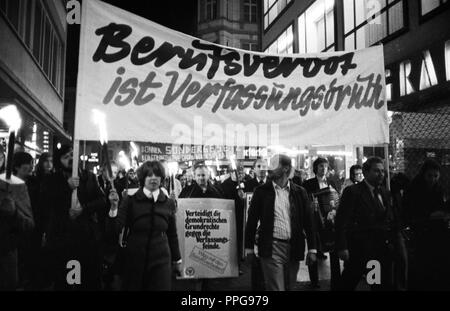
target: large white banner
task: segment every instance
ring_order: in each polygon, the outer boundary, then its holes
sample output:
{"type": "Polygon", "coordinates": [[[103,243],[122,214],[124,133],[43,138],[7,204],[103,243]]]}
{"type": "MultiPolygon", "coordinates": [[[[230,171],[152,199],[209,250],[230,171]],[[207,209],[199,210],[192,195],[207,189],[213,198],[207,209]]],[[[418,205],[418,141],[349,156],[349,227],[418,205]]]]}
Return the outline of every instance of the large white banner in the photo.
{"type": "Polygon", "coordinates": [[[99,140],[99,131],[92,119],[93,108],[102,111],[106,115],[108,140],[135,141],[204,145],[282,145],[287,146],[361,144],[380,144],[388,142],[387,104],[385,94],[383,48],[379,46],[359,51],[300,55],[273,55],[252,52],[216,45],[169,29],[133,14],[96,0],[83,1],[75,132],[75,140],[99,140]]]}

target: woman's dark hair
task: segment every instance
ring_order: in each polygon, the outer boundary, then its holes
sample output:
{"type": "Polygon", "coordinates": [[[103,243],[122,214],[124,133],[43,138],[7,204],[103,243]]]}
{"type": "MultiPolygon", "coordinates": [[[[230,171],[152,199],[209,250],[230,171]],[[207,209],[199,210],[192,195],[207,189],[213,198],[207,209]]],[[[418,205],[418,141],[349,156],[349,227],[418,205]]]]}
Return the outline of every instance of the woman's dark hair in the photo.
{"type": "Polygon", "coordinates": [[[356,170],[362,170],[362,166],[361,166],[357,164],[358,165],[354,165],[350,167],[350,180],[354,183],[355,183],[356,175],[355,175],[356,170]]]}
{"type": "Polygon", "coordinates": [[[323,163],[325,163],[329,164],[329,161],[327,159],[319,157],[319,158],[316,159],[313,163],[313,170],[314,174],[317,174],[318,170],[318,166],[323,163]]]}
{"type": "Polygon", "coordinates": [[[441,172],[441,167],[439,163],[436,160],[432,159],[426,159],[422,165],[419,172],[419,176],[423,178],[426,172],[430,170],[436,170],[440,172],[441,172]]]}
{"type": "Polygon", "coordinates": [[[56,170],[58,170],[62,169],[61,157],[72,151],[72,146],[68,145],[62,145],[61,148],[56,150],[54,156],[53,163],[56,170]]]}
{"type": "Polygon", "coordinates": [[[36,166],[35,171],[36,177],[40,178],[44,176],[45,174],[44,163],[49,160],[53,156],[49,153],[45,152],[46,153],[42,153],[40,157],[36,166]]]}
{"type": "Polygon", "coordinates": [[[164,180],[166,175],[164,167],[160,162],[156,161],[148,161],[144,163],[138,168],[137,173],[138,179],[141,186],[145,185],[145,181],[146,177],[153,175],[153,174],[161,178],[162,182],[164,180]]]}

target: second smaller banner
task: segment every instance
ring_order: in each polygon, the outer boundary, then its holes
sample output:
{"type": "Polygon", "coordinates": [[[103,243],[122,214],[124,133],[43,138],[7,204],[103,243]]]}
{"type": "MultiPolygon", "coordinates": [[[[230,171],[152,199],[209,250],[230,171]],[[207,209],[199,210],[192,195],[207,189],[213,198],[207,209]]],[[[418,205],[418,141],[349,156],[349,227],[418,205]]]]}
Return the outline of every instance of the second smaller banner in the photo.
{"type": "Polygon", "coordinates": [[[237,250],[236,222],[234,201],[230,200],[214,199],[178,199],[177,223],[177,227],[181,253],[183,258],[183,279],[221,278],[234,277],[238,277],[239,273],[238,265],[237,250]]]}

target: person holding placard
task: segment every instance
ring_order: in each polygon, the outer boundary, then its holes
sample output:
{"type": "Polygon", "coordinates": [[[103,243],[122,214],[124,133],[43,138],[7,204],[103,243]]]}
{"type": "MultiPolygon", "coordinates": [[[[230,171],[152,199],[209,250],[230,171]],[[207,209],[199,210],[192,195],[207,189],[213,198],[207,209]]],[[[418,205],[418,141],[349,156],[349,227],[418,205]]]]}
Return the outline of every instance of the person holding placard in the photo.
{"type": "Polygon", "coordinates": [[[289,180],[293,174],[292,159],[285,155],[277,155],[271,158],[269,165],[269,182],[257,188],[254,193],[249,211],[245,235],[246,239],[245,244],[247,254],[253,254],[258,223],[260,221],[258,243],[258,254],[260,258],[264,276],[266,290],[273,291],[293,290],[299,268],[299,261],[304,260],[305,244],[305,239],[309,250],[306,259],[308,266],[316,261],[316,236],[314,230],[311,206],[306,190],[294,184],[289,180]]]}
{"type": "Polygon", "coordinates": [[[216,198],[220,199],[223,198],[223,194],[219,189],[212,185],[209,179],[210,177],[208,168],[204,165],[198,165],[194,171],[195,175],[194,177],[195,181],[192,185],[192,187],[186,187],[182,192],[178,198],[216,198]]]}
{"type": "Polygon", "coordinates": [[[176,227],[175,210],[175,202],[166,195],[162,188],[162,182],[165,178],[165,171],[163,165],[158,161],[144,163],[137,171],[139,180],[141,186],[135,194],[130,196],[125,196],[119,208],[119,197],[117,193],[111,192],[109,198],[111,205],[108,224],[109,230],[118,235],[126,225],[129,229],[125,254],[122,281],[122,290],[144,290],[155,291],[160,290],[167,291],[171,290],[172,269],[176,270],[176,273],[181,274],[181,258],[176,227]]]}

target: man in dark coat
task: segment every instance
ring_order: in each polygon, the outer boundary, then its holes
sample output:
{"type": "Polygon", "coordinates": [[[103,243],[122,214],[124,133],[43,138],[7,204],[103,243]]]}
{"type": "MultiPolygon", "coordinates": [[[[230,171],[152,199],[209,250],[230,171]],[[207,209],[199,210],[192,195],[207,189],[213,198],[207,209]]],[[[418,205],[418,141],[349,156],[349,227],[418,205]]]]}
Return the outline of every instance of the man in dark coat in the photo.
{"type": "Polygon", "coordinates": [[[406,224],[411,228],[411,245],[409,289],[414,290],[450,290],[449,280],[450,276],[450,267],[445,264],[436,264],[436,258],[439,258],[439,262],[448,262],[450,259],[450,252],[447,246],[450,242],[450,230],[448,226],[450,214],[449,201],[445,202],[445,190],[440,181],[442,168],[439,163],[432,159],[427,159],[422,166],[418,174],[412,181],[405,194],[404,215],[406,224]]]}
{"type": "MultiPolygon", "coordinates": [[[[266,183],[267,179],[267,161],[261,158],[259,158],[254,161],[253,166],[255,177],[245,182],[245,192],[253,193],[257,187],[261,186],[266,183]]],[[[251,285],[253,291],[261,291],[265,290],[264,283],[263,273],[261,265],[260,260],[256,255],[250,257],[251,263],[251,285]]]]}
{"type": "Polygon", "coordinates": [[[62,290],[101,290],[102,257],[101,242],[103,229],[99,224],[99,217],[105,213],[106,199],[99,186],[96,176],[87,171],[79,171],[79,177],[72,177],[72,166],[73,156],[71,146],[63,145],[54,156],[56,173],[44,183],[42,193],[43,201],[49,208],[49,222],[46,229],[48,245],[53,252],[55,261],[54,268],[55,289],[62,290]],[[70,260],[77,260],[81,267],[81,284],[68,284],[66,277],[69,271],[66,267],[70,260]],[[70,207],[73,190],[77,190],[78,203],[75,208],[70,207]]]}
{"type": "Polygon", "coordinates": [[[341,280],[340,290],[354,290],[367,270],[367,266],[370,261],[376,261],[380,264],[381,280],[372,284],[372,289],[393,290],[393,267],[397,253],[403,243],[403,239],[399,230],[398,216],[391,203],[391,197],[389,191],[382,187],[384,179],[384,164],[382,159],[374,157],[368,159],[363,166],[364,181],[355,185],[345,188],[336,217],[336,246],[340,259],[345,262],[341,280]]]}
{"type": "MultiPolygon", "coordinates": [[[[326,245],[327,241],[321,239],[321,233],[324,233],[326,229],[324,225],[331,226],[334,220],[325,223],[329,219],[333,219],[336,214],[336,205],[332,204],[331,211],[325,211],[322,206],[317,206],[313,204],[314,219],[317,230],[318,258],[321,259],[327,259],[323,252],[330,251],[331,289],[333,290],[337,289],[338,283],[340,276],[340,263],[336,252],[331,249],[327,249],[326,245]]],[[[327,159],[320,157],[313,162],[313,171],[316,176],[304,182],[303,186],[307,191],[310,198],[314,203],[313,197],[317,195],[322,189],[334,190],[337,198],[337,187],[335,181],[325,176],[327,176],[329,164],[327,159]]],[[[311,284],[311,288],[319,288],[319,275],[318,262],[308,267],[311,284]]]]}
{"type": "Polygon", "coordinates": [[[180,194],[178,198],[216,198],[220,199],[223,198],[223,194],[221,190],[212,185],[209,179],[209,172],[207,166],[201,165],[195,168],[195,181],[192,185],[192,187],[185,187],[180,194]]]}
{"type": "Polygon", "coordinates": [[[253,253],[258,223],[260,222],[258,233],[258,253],[261,260],[267,290],[276,291],[292,290],[295,283],[300,261],[304,259],[306,239],[309,251],[306,260],[308,265],[316,260],[316,246],[314,229],[311,210],[311,204],[304,189],[295,185],[289,180],[293,174],[292,160],[286,155],[277,155],[271,159],[269,167],[269,182],[257,188],[253,195],[249,212],[245,235],[245,247],[248,254],[253,253]]]}
{"type": "Polygon", "coordinates": [[[231,172],[230,177],[227,178],[220,186],[224,196],[224,199],[234,200],[235,204],[236,231],[237,233],[238,256],[239,262],[242,258],[243,252],[242,247],[243,243],[244,221],[244,211],[245,197],[243,180],[245,176],[244,168],[238,164],[237,169],[237,177],[235,172],[231,172]]]}

